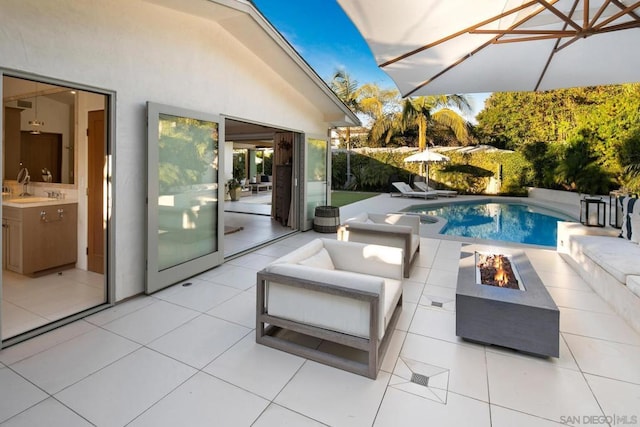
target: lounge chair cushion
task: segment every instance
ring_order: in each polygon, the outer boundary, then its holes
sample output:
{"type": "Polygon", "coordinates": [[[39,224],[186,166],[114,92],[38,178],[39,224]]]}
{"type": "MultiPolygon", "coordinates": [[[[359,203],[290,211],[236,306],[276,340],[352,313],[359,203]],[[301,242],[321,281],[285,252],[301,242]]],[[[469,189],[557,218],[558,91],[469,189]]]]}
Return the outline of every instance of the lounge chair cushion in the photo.
{"type": "Polygon", "coordinates": [[[416,191],[412,189],[409,185],[403,182],[393,182],[392,185],[398,190],[399,190],[402,196],[410,197],[429,198],[437,198],[437,192],[433,191],[416,191]]]}
{"type": "MultiPolygon", "coordinates": [[[[270,282],[268,293],[269,314],[298,322],[365,338],[369,337],[369,306],[367,302],[337,296],[306,289],[293,289],[289,286],[281,285],[275,282],[270,282]]],[[[306,279],[312,278],[319,282],[341,286],[348,284],[350,288],[370,291],[379,294],[381,299],[381,309],[379,313],[379,339],[383,338],[395,307],[402,293],[401,288],[402,284],[400,280],[373,276],[345,271],[336,271],[330,272],[321,268],[283,264],[278,264],[269,268],[270,272],[306,279]]]]}
{"type": "Polygon", "coordinates": [[[574,244],[579,244],[582,252],[594,262],[614,277],[621,283],[625,283],[628,275],[640,275],[640,246],[630,241],[615,237],[611,237],[587,235],[572,235],[570,238],[574,244]]]}
{"type": "Polygon", "coordinates": [[[631,236],[630,240],[635,243],[638,244],[640,243],[640,214],[636,213],[629,216],[629,220],[631,225],[631,236]]]}
{"type": "Polygon", "coordinates": [[[626,285],[633,293],[639,297],[640,297],[640,276],[630,275],[627,278],[626,285]]]}
{"type": "Polygon", "coordinates": [[[335,270],[333,262],[328,252],[325,248],[321,248],[316,254],[298,262],[298,264],[307,266],[320,268],[328,270],[335,270]]]}
{"type": "Polygon", "coordinates": [[[416,215],[400,214],[378,214],[365,212],[346,220],[344,225],[338,231],[338,239],[401,248],[404,252],[404,277],[409,277],[412,261],[420,247],[420,237],[419,233],[420,217],[416,215]]]}
{"type": "Polygon", "coordinates": [[[453,190],[443,190],[435,189],[429,186],[424,182],[420,181],[417,181],[413,183],[418,189],[420,191],[429,191],[436,192],[436,194],[440,196],[451,197],[456,197],[458,193],[457,191],[453,190]]]}

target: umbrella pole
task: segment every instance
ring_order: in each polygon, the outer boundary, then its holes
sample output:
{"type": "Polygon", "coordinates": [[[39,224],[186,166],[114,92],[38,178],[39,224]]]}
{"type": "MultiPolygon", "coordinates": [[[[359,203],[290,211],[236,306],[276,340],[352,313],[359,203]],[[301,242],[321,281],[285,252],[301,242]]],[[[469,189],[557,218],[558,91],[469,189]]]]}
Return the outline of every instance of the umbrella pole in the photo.
{"type": "Polygon", "coordinates": [[[426,168],[425,166],[426,171],[425,175],[426,185],[425,191],[427,191],[429,187],[429,165],[427,161],[426,164],[426,168]]]}
{"type": "MultiPolygon", "coordinates": [[[[426,166],[426,186],[425,191],[428,191],[429,187],[429,162],[427,159],[426,166]]],[[[427,156],[429,151],[429,146],[427,142],[426,144],[425,151],[427,152],[427,156]]]]}

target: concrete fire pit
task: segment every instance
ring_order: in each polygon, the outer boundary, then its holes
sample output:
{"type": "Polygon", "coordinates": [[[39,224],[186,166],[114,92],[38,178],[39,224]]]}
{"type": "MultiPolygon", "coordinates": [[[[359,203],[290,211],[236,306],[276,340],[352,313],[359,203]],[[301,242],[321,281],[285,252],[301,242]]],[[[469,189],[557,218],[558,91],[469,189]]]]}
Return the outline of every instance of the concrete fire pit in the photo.
{"type": "MultiPolygon", "coordinates": [[[[476,250],[469,246],[463,247],[460,260],[456,294],[456,335],[466,340],[503,346],[539,356],[559,357],[559,310],[536,273],[524,252],[516,250],[490,248],[493,253],[507,254],[516,271],[525,290],[483,285],[478,283],[476,267],[476,250]]],[[[486,249],[479,252],[487,253],[486,249]]]]}

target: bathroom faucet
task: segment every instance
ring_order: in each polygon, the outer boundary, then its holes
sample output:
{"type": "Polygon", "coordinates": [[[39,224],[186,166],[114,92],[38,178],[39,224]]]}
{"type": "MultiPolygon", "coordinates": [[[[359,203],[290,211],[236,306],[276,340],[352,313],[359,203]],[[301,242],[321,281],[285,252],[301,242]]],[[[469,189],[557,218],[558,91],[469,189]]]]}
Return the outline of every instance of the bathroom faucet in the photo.
{"type": "Polygon", "coordinates": [[[62,192],[58,191],[47,191],[46,193],[48,198],[63,199],[64,197],[64,196],[62,192]]]}

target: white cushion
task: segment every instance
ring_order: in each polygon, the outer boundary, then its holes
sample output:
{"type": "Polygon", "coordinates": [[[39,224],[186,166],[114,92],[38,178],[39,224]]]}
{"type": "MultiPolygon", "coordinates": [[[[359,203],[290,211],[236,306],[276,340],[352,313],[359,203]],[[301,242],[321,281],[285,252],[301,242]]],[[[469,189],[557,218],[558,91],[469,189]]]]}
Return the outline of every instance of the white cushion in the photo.
{"type": "Polygon", "coordinates": [[[379,244],[356,243],[348,241],[342,241],[327,239],[322,239],[325,247],[328,251],[334,263],[335,268],[338,270],[350,271],[375,276],[402,279],[403,253],[403,249],[377,245],[379,244]]]}
{"type": "MultiPolygon", "coordinates": [[[[366,338],[369,334],[369,304],[365,301],[342,297],[306,289],[283,285],[276,282],[269,282],[267,292],[268,314],[307,324],[366,338]]],[[[318,282],[376,293],[380,296],[380,302],[378,318],[380,327],[379,338],[383,337],[396,305],[402,293],[402,284],[401,280],[373,276],[357,273],[336,270],[332,271],[299,265],[283,264],[273,264],[267,268],[270,272],[290,277],[311,278],[318,282]]]]}
{"type": "MultiPolygon", "coordinates": [[[[369,338],[369,304],[364,301],[346,298],[306,289],[295,288],[271,282],[268,287],[268,299],[267,304],[269,314],[298,322],[365,338],[369,338]]],[[[385,278],[384,283],[385,292],[381,296],[379,311],[379,325],[378,338],[382,339],[401,295],[402,282],[398,280],[385,278]]],[[[351,278],[357,280],[355,273],[351,278]]]]}
{"type": "Polygon", "coordinates": [[[330,270],[334,270],[335,268],[332,260],[328,252],[325,248],[322,248],[314,255],[298,262],[298,264],[311,267],[315,267],[330,270]]]}
{"type": "Polygon", "coordinates": [[[345,221],[345,223],[354,222],[364,222],[368,220],[369,218],[368,214],[365,212],[363,212],[353,217],[349,218],[345,221]]]}
{"type": "Polygon", "coordinates": [[[640,214],[636,213],[630,215],[629,220],[631,224],[631,233],[630,240],[636,244],[640,243],[640,214]]]}
{"type": "Polygon", "coordinates": [[[622,283],[626,283],[627,275],[640,275],[640,246],[632,242],[625,239],[614,237],[586,235],[574,235],[570,237],[573,244],[579,245],[582,253],[622,283]]]}
{"type": "Polygon", "coordinates": [[[628,276],[627,279],[626,284],[629,289],[630,290],[636,295],[640,298],[640,276],[628,276]]]}
{"type": "Polygon", "coordinates": [[[315,239],[287,254],[275,260],[272,264],[278,264],[283,263],[296,264],[314,255],[324,247],[322,239],[315,239]]]}

